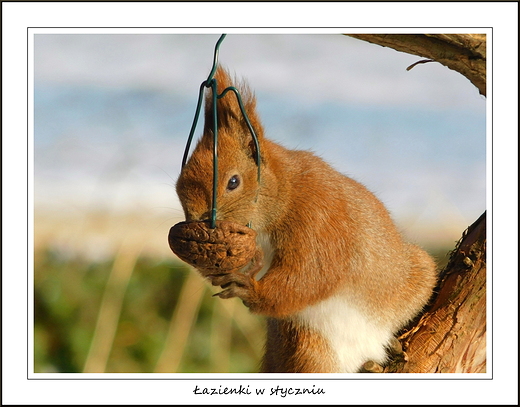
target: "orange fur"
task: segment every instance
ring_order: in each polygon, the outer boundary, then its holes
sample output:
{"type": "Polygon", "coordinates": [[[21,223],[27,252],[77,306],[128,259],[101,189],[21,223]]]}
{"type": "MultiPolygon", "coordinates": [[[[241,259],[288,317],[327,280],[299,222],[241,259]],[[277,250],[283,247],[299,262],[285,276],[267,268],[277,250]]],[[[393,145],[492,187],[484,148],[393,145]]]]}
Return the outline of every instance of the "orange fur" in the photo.
{"type": "MultiPolygon", "coordinates": [[[[260,121],[255,110],[255,100],[250,90],[242,85],[240,89],[248,115],[259,140],[261,155],[261,184],[256,179],[257,169],[251,135],[240,112],[235,96],[230,92],[218,102],[218,194],[217,219],[234,221],[244,225],[248,224],[260,234],[266,234],[274,254],[265,276],[257,280],[254,275],[262,268],[260,262],[247,274],[236,272],[208,277],[214,285],[223,286],[222,298],[240,297],[252,312],[268,316],[270,320],[263,372],[302,372],[343,371],[338,361],[344,345],[334,348],[344,335],[325,324],[322,328],[313,316],[315,307],[324,307],[325,319],[333,312],[340,316],[344,310],[323,306],[325,300],[331,300],[330,304],[347,304],[352,320],[359,319],[366,326],[392,334],[419,312],[430,297],[436,278],[435,264],[424,251],[403,241],[383,204],[361,184],[339,173],[312,153],[287,149],[265,138],[260,121]],[[227,190],[228,180],[235,175],[240,178],[240,185],[234,190],[227,190]]],[[[213,130],[212,101],[209,96],[206,100],[205,132],[177,181],[177,191],[188,221],[208,219],[211,207],[213,130]]],[[[219,92],[233,83],[227,73],[220,67],[215,74],[219,92]]]]}

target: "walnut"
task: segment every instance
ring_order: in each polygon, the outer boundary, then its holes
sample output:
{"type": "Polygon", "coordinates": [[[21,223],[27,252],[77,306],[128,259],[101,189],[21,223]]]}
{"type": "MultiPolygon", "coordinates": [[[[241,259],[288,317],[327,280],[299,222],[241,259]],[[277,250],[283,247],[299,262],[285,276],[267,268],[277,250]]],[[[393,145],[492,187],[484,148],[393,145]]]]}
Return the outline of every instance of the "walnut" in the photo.
{"type": "Polygon", "coordinates": [[[221,271],[225,272],[241,268],[247,265],[256,254],[256,233],[252,228],[228,221],[216,221],[216,229],[211,229],[208,221],[191,221],[178,223],[170,229],[168,239],[171,250],[182,260],[203,272],[209,274],[221,271]]]}

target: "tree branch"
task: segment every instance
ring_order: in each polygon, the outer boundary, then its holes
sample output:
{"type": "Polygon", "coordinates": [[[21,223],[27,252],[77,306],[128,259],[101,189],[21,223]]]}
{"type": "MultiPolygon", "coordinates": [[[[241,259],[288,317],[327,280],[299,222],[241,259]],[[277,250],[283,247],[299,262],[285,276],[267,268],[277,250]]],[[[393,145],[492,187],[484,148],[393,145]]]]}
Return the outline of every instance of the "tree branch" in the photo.
{"type": "Polygon", "coordinates": [[[407,354],[408,363],[394,367],[392,372],[411,373],[486,373],[486,212],[478,220],[465,231],[455,250],[451,254],[450,261],[441,274],[436,296],[431,303],[428,310],[414,326],[400,337],[407,354]]]}
{"type": "Polygon", "coordinates": [[[486,34],[347,34],[348,36],[404,52],[430,59],[440,63],[462,74],[474,84],[482,95],[486,96],[486,34]]]}

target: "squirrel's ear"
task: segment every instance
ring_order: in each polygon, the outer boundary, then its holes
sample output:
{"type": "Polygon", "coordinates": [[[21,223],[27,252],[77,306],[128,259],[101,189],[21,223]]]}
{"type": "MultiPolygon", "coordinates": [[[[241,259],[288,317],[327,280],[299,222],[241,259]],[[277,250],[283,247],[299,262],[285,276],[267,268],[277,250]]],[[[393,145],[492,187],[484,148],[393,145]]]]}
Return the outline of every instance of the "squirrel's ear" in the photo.
{"type": "MultiPolygon", "coordinates": [[[[245,145],[249,145],[251,138],[250,132],[242,113],[236,95],[233,91],[228,91],[223,97],[217,100],[217,122],[218,128],[224,128],[240,130],[240,134],[243,134],[247,141],[245,145]]],[[[241,97],[244,108],[250,122],[258,138],[263,137],[263,130],[260,121],[256,112],[256,100],[253,93],[246,83],[242,82],[238,84],[234,84],[226,70],[219,66],[216,71],[214,77],[217,83],[217,94],[220,95],[227,87],[235,87],[238,91],[241,97]]],[[[212,134],[214,121],[213,114],[213,96],[211,90],[207,94],[205,102],[205,113],[204,134],[212,134]]]]}

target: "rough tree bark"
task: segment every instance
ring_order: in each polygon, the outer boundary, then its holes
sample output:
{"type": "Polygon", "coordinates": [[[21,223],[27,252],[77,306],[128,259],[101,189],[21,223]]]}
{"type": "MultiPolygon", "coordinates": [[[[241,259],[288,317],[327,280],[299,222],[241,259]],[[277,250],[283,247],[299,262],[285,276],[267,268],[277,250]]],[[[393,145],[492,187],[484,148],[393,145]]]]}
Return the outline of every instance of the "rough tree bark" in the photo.
{"type": "MultiPolygon", "coordinates": [[[[420,319],[411,324],[399,338],[406,354],[396,356],[394,360],[384,371],[390,373],[486,373],[486,361],[486,215],[485,211],[463,234],[456,247],[452,252],[448,264],[440,274],[439,281],[435,294],[425,312],[420,319]]],[[[427,58],[411,65],[408,70],[420,63],[436,61],[462,74],[474,84],[482,95],[486,96],[486,34],[459,34],[389,35],[349,34],[349,36],[390,48],[427,58]]]]}
{"type": "Polygon", "coordinates": [[[455,250],[451,254],[450,261],[442,272],[437,296],[428,310],[413,328],[405,333],[400,338],[407,350],[408,363],[401,367],[401,372],[422,372],[435,373],[440,372],[465,373],[486,373],[486,212],[480,218],[465,231],[455,250]]]}

